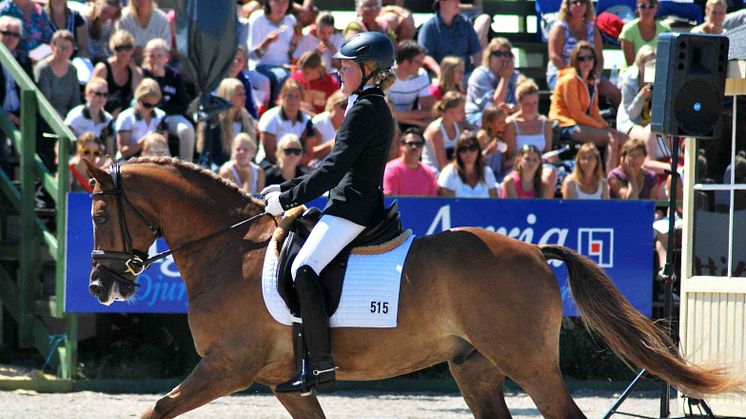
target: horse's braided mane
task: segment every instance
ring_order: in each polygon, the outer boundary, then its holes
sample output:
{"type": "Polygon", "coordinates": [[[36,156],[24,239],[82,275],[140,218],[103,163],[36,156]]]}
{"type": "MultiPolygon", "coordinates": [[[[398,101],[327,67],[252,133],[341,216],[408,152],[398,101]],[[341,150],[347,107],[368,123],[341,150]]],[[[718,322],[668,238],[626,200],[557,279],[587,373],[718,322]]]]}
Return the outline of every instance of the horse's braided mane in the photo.
{"type": "Polygon", "coordinates": [[[219,176],[210,170],[196,164],[169,157],[137,157],[127,161],[127,164],[152,164],[173,167],[179,169],[185,169],[195,174],[209,179],[213,182],[217,183],[240,195],[245,199],[249,200],[251,205],[254,209],[262,211],[264,206],[263,203],[240,189],[236,184],[226,179],[219,176]]]}

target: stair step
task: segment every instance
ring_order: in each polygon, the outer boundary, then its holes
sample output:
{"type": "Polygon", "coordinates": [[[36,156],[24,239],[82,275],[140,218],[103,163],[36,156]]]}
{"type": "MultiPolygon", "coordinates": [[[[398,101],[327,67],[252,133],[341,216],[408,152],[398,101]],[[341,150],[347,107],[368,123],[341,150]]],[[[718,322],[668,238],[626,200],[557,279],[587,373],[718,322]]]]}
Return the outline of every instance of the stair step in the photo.
{"type": "Polygon", "coordinates": [[[19,260],[19,243],[0,243],[0,261],[15,261],[19,260]]]}

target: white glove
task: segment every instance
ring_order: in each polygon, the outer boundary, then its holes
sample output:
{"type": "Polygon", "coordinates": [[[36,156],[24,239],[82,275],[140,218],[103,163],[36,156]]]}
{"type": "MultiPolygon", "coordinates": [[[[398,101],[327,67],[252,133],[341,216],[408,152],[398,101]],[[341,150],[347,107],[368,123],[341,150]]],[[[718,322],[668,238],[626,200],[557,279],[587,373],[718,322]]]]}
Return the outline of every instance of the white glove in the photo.
{"type": "Polygon", "coordinates": [[[274,216],[281,215],[284,211],[279,199],[280,195],[280,191],[274,191],[268,193],[265,198],[265,211],[270,214],[274,216]]]}
{"type": "Polygon", "coordinates": [[[271,184],[273,185],[266,186],[260,193],[260,197],[265,198],[269,193],[276,192],[280,192],[282,187],[278,184],[271,184]]]}

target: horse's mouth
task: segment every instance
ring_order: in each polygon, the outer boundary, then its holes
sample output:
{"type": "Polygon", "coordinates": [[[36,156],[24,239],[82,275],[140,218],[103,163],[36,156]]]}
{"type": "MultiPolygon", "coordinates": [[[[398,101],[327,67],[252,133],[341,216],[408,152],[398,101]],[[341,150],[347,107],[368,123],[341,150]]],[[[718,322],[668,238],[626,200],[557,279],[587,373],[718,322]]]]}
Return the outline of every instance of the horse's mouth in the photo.
{"type": "Polygon", "coordinates": [[[111,305],[114,301],[125,301],[126,299],[121,294],[119,288],[119,284],[116,282],[114,282],[107,292],[102,294],[97,297],[100,304],[107,306],[111,305]]]}

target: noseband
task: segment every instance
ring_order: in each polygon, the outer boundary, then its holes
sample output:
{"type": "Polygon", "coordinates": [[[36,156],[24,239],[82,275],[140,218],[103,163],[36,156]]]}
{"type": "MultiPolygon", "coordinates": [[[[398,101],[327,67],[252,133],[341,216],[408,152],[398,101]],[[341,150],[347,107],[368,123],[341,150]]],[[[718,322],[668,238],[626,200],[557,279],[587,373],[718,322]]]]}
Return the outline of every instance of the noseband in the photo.
{"type": "Polygon", "coordinates": [[[234,229],[265,215],[269,215],[277,225],[277,220],[267,212],[263,212],[217,231],[206,236],[186,243],[174,249],[161,252],[149,258],[146,252],[134,249],[128,227],[124,209],[126,203],[148,227],[156,240],[161,236],[160,228],[150,221],[126,196],[123,186],[119,163],[112,163],[110,167],[111,180],[114,186],[113,190],[95,192],[91,195],[115,195],[120,224],[123,251],[114,251],[94,249],[91,254],[92,263],[104,271],[114,280],[125,285],[140,287],[134,280],[141,274],[154,262],[164,258],[184,248],[213,238],[223,233],[234,229]],[[110,261],[107,267],[103,262],[110,261]]]}

